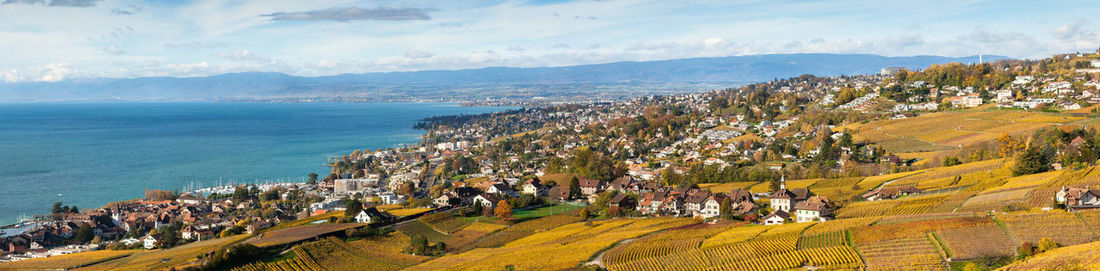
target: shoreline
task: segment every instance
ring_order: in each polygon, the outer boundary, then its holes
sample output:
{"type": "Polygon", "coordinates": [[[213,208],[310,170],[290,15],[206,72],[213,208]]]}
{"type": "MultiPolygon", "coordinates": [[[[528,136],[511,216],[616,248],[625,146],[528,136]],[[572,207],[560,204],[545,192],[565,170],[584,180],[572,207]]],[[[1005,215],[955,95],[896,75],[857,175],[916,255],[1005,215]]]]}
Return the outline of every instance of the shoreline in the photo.
{"type": "MultiPolygon", "coordinates": [[[[184,183],[172,188],[160,188],[171,190],[179,190],[183,192],[192,192],[207,188],[220,186],[224,187],[226,182],[235,185],[249,185],[254,184],[259,185],[275,183],[285,184],[298,183],[305,183],[307,171],[299,175],[269,178],[257,178],[246,181],[241,179],[217,180],[184,183]],[[188,189],[188,186],[199,183],[208,184],[188,189]],[[295,182],[294,179],[301,179],[295,182]]],[[[5,105],[104,105],[117,104],[122,105],[129,104],[133,105],[148,104],[277,104],[268,102],[230,101],[174,101],[170,102],[156,101],[139,102],[117,101],[108,102],[47,102],[25,103],[0,103],[0,106],[5,105]]],[[[447,102],[302,102],[285,104],[426,104],[460,108],[496,108],[501,110],[491,112],[500,112],[517,109],[522,107],[498,106],[487,106],[469,105],[447,102]]],[[[458,113],[460,114],[444,114],[424,116],[411,122],[406,128],[417,131],[416,136],[406,142],[384,143],[380,146],[372,149],[415,147],[421,144],[420,139],[427,134],[427,129],[417,128],[417,124],[431,118],[467,114],[471,113],[458,113]]],[[[46,212],[29,215],[25,213],[16,217],[12,217],[13,221],[0,223],[0,229],[13,227],[30,222],[35,222],[33,216],[44,215],[50,215],[46,212]]],[[[134,195],[135,197],[125,200],[106,200],[84,209],[98,209],[111,202],[135,200],[140,200],[144,195],[134,195]]],[[[363,150],[362,146],[325,155],[329,157],[345,155],[356,150],[363,150]]],[[[42,206],[42,211],[48,211],[48,206],[42,206]]],[[[70,202],[59,199],[55,201],[70,202]]],[[[155,189],[152,187],[144,187],[148,189],[155,189]]],[[[473,115],[484,113],[472,113],[473,115]]],[[[71,194],[65,192],[66,196],[71,194]]],[[[318,163],[325,163],[323,160],[318,163]]]]}

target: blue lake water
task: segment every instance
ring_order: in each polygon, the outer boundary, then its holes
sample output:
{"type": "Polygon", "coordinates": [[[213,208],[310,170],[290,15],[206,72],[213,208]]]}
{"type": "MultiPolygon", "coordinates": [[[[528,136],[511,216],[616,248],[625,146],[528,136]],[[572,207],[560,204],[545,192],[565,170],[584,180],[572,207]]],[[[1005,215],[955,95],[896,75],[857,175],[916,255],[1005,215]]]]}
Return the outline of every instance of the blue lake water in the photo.
{"type": "Polygon", "coordinates": [[[12,223],[22,216],[48,212],[52,203],[58,201],[84,208],[98,207],[111,201],[139,198],[145,189],[181,189],[189,183],[212,185],[219,181],[253,182],[258,181],[303,181],[311,171],[324,176],[329,170],[323,165],[328,157],[345,154],[357,149],[372,149],[418,142],[422,131],[411,128],[419,120],[429,116],[486,113],[507,110],[499,107],[463,107],[452,104],[398,103],[316,103],[294,104],[232,103],[94,103],[90,104],[0,104],[0,224],[12,223]]]}

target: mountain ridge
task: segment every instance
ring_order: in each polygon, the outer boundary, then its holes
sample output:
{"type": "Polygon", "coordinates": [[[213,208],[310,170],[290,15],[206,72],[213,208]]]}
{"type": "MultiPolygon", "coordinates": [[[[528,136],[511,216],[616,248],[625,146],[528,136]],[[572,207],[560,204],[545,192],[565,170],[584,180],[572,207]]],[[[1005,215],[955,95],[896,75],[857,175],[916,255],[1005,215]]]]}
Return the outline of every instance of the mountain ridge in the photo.
{"type": "MultiPolygon", "coordinates": [[[[573,91],[588,91],[592,89],[643,91],[647,89],[681,89],[685,91],[705,90],[718,85],[736,85],[808,74],[820,76],[854,75],[876,73],[883,67],[899,67],[921,69],[930,65],[954,62],[973,63],[978,62],[978,56],[952,57],[922,55],[918,56],[890,57],[870,54],[812,54],[777,54],[719,57],[707,57],[644,61],[625,61],[595,64],[548,67],[489,67],[469,69],[355,73],[310,77],[290,75],[277,72],[251,72],[229,73],[200,77],[159,77],[74,79],[56,82],[0,83],[0,101],[15,102],[57,101],[61,100],[94,101],[112,100],[116,97],[127,97],[131,100],[204,100],[285,97],[338,97],[351,95],[368,96],[375,94],[430,98],[438,93],[468,98],[491,98],[503,90],[523,88],[536,90],[541,95],[567,95],[573,91]],[[461,93],[479,89],[486,93],[461,93]]],[[[1008,58],[1001,56],[983,56],[991,61],[1008,58]]]]}

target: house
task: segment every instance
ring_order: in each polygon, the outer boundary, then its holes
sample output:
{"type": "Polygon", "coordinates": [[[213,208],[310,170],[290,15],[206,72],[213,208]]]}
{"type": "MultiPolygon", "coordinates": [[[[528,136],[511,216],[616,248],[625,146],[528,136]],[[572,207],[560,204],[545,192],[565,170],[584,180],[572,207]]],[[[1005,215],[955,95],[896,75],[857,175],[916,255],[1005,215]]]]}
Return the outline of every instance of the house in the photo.
{"type": "Polygon", "coordinates": [[[457,196],[452,192],[446,192],[441,195],[433,200],[433,204],[437,207],[452,207],[461,204],[461,199],[457,198],[457,196]]]}
{"type": "Polygon", "coordinates": [[[785,177],[780,182],[780,189],[770,195],[771,203],[773,209],[788,212],[792,211],[794,206],[799,202],[808,199],[811,193],[807,188],[798,188],[786,189],[785,184],[785,177]]]}
{"type": "Polygon", "coordinates": [[[250,224],[245,227],[246,231],[246,233],[251,234],[256,233],[257,231],[265,229],[271,226],[271,223],[270,223],[266,221],[258,221],[250,224]]]}
{"type": "Polygon", "coordinates": [[[390,205],[395,204],[399,204],[405,202],[404,198],[403,197],[392,192],[387,191],[382,193],[378,195],[378,197],[382,203],[390,205]]]}
{"type": "Polygon", "coordinates": [[[559,185],[550,189],[548,193],[550,197],[560,200],[570,200],[570,187],[566,185],[559,185]]]}
{"type": "Polygon", "coordinates": [[[635,208],[636,203],[634,198],[626,195],[627,194],[620,193],[613,197],[608,203],[610,207],[614,207],[618,208],[622,210],[630,210],[635,208]]]}
{"type": "Polygon", "coordinates": [[[188,240],[189,240],[193,239],[193,236],[196,231],[192,225],[186,225],[180,230],[181,238],[188,240]]]}
{"type": "Polygon", "coordinates": [[[486,193],[490,193],[505,196],[515,196],[516,192],[512,188],[506,184],[502,183],[497,183],[490,186],[486,191],[486,193]]]}
{"type": "Polygon", "coordinates": [[[394,216],[384,212],[377,210],[377,208],[372,207],[361,210],[353,219],[358,223],[371,223],[387,221],[395,217],[394,216]]]}
{"type": "Polygon", "coordinates": [[[157,241],[158,241],[156,237],[152,235],[147,235],[146,237],[142,239],[143,243],[143,247],[146,249],[155,249],[157,246],[157,241]]]}
{"type": "Polygon", "coordinates": [[[694,216],[702,216],[701,214],[702,208],[705,202],[711,195],[710,193],[702,191],[698,191],[687,195],[684,201],[685,209],[686,212],[694,216]]]}
{"type": "Polygon", "coordinates": [[[872,201],[887,199],[895,199],[901,196],[916,194],[922,193],[923,191],[912,186],[905,187],[899,187],[881,188],[875,189],[862,195],[865,200],[872,201]]]}
{"type": "Polygon", "coordinates": [[[582,194],[586,196],[592,195],[598,193],[603,190],[603,182],[599,180],[583,179],[579,181],[581,189],[582,194]]]}
{"type": "Polygon", "coordinates": [[[491,208],[495,208],[499,202],[502,198],[496,194],[484,193],[473,198],[473,204],[477,204],[486,207],[491,208]]]}
{"type": "Polygon", "coordinates": [[[831,202],[827,198],[820,196],[813,196],[805,201],[801,201],[794,206],[795,212],[796,220],[798,223],[807,222],[811,222],[821,220],[829,215],[831,202]]]}
{"type": "Polygon", "coordinates": [[[787,221],[790,217],[789,213],[781,210],[777,210],[761,219],[765,225],[780,225],[787,221]]]}
{"type": "Polygon", "coordinates": [[[734,188],[726,196],[731,199],[731,201],[735,203],[748,202],[752,202],[753,198],[752,193],[746,190],[739,188],[734,188]]]}
{"type": "Polygon", "coordinates": [[[1088,186],[1081,188],[1069,188],[1064,186],[1055,194],[1055,200],[1059,203],[1066,205],[1067,208],[1085,208],[1100,207],[1100,189],[1092,189],[1088,186]]]}
{"type": "Polygon", "coordinates": [[[753,213],[757,208],[756,204],[750,201],[742,201],[737,203],[733,206],[731,211],[733,215],[745,215],[753,213]]]}
{"type": "Polygon", "coordinates": [[[657,209],[658,212],[662,214],[678,216],[684,213],[682,211],[684,208],[684,198],[683,194],[671,194],[667,196],[661,201],[657,209]]]}
{"type": "Polygon", "coordinates": [[[709,218],[714,217],[721,215],[720,211],[722,202],[727,199],[726,196],[718,194],[719,195],[711,195],[702,203],[701,210],[698,212],[698,216],[705,218],[709,218]]]}
{"type": "Polygon", "coordinates": [[[536,196],[546,196],[548,192],[545,186],[542,185],[540,179],[534,178],[524,185],[522,192],[524,194],[528,194],[536,196]]]}
{"type": "Polygon", "coordinates": [[[662,191],[653,192],[644,194],[638,206],[638,210],[644,214],[651,214],[656,213],[659,209],[667,194],[667,193],[662,191]]]}
{"type": "Polygon", "coordinates": [[[629,176],[625,176],[617,178],[607,185],[606,189],[614,191],[636,191],[640,189],[637,183],[629,176]]]}

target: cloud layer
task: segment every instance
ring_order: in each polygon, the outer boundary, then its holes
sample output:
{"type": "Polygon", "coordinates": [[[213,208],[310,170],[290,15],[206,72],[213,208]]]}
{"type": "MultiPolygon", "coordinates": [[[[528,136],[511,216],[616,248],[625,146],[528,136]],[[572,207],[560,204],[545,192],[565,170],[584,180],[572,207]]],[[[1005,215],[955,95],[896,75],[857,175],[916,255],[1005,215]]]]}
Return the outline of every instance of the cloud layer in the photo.
{"type": "Polygon", "coordinates": [[[334,8],[319,10],[296,12],[279,12],[263,15],[265,17],[269,17],[273,20],[321,20],[342,21],[367,20],[393,21],[414,20],[431,20],[425,9],[411,8],[388,8],[384,7],[372,8],[344,7],[346,8],[334,8]]]}
{"type": "Polygon", "coordinates": [[[702,0],[689,2],[650,0],[593,1],[556,1],[494,0],[448,1],[411,0],[407,1],[264,0],[171,2],[132,0],[0,0],[0,40],[17,42],[0,42],[0,82],[50,81],[93,77],[202,76],[232,72],[264,71],[306,76],[352,73],[475,68],[495,66],[537,67],[670,59],[782,53],[865,53],[891,56],[928,55],[960,56],[994,54],[1020,58],[1041,58],[1057,53],[1096,50],[1100,45],[1100,26],[1095,18],[1100,6],[1086,0],[1071,0],[1059,5],[1028,1],[953,1],[869,3],[859,0],[808,1],[702,0]]]}

